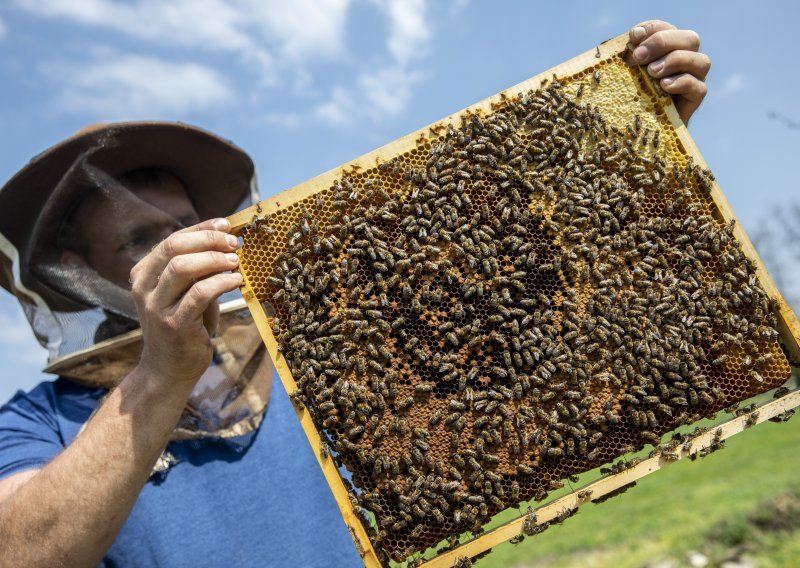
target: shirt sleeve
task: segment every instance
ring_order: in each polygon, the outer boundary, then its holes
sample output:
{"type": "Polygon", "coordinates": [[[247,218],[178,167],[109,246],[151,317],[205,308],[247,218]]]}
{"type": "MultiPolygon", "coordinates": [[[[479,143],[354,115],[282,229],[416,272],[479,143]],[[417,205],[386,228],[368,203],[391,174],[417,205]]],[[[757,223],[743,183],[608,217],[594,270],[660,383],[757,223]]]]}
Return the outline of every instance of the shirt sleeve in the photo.
{"type": "Polygon", "coordinates": [[[56,419],[44,388],[41,385],[29,393],[18,391],[12,399],[0,408],[0,479],[27,470],[41,468],[57,455],[64,447],[56,419]]]}

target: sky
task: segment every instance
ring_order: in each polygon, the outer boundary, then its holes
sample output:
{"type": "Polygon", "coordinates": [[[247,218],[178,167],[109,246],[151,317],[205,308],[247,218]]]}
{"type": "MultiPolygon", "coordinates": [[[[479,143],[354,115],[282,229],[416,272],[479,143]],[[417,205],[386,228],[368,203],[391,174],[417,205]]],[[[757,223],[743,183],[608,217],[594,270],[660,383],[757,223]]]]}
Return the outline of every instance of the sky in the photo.
{"type": "MultiPolygon", "coordinates": [[[[598,1],[586,2],[380,0],[177,0],[166,2],[144,0],[2,0],[0,14],[0,184],[12,177],[30,158],[90,122],[143,119],[181,120],[214,131],[248,151],[256,164],[262,196],[271,196],[569,59],[647,19],[659,18],[698,32],[713,63],[706,100],[691,122],[690,131],[747,232],[767,236],[758,241],[785,296],[800,297],[800,284],[794,283],[778,220],[799,203],[797,175],[800,142],[796,40],[800,3],[711,1],[659,3],[598,1]]],[[[39,373],[46,360],[13,296],[0,292],[0,402],[48,377],[39,373]]]]}

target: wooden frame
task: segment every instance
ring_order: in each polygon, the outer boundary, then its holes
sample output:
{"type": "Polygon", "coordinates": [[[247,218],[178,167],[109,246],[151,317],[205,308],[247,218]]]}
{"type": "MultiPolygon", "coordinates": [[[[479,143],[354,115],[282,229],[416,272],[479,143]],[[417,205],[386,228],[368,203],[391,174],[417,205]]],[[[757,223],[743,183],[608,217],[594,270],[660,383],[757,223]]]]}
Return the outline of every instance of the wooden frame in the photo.
{"type": "MultiPolygon", "coordinates": [[[[457,126],[465,113],[491,112],[494,105],[506,99],[543,86],[555,77],[569,77],[612,58],[628,56],[628,34],[622,34],[562,64],[358,158],[347,164],[329,171],[229,217],[234,232],[240,232],[259,214],[276,214],[291,205],[331,186],[344,172],[368,169],[401,153],[414,149],[421,138],[425,138],[443,126],[457,126]]],[[[298,417],[332,491],[366,567],[381,566],[381,562],[348,496],[348,492],[332,459],[319,454],[321,439],[307,410],[296,407],[298,417]]],[[[746,256],[754,262],[760,283],[769,295],[778,299],[778,315],[779,333],[792,362],[800,361],[800,323],[792,310],[781,296],[741,225],[736,223],[732,231],[746,256]]],[[[471,557],[519,534],[524,518],[519,517],[427,562],[424,566],[434,567],[450,565],[460,556],[471,557]]],[[[280,351],[264,309],[245,276],[242,291],[286,390],[291,393],[298,388],[280,351]]],[[[701,167],[708,167],[668,96],[661,93],[643,69],[637,67],[636,72],[660,102],[683,150],[701,167]]],[[[606,477],[581,489],[592,489],[595,500],[668,464],[663,458],[654,457],[622,473],[606,477]]],[[[561,510],[578,506],[587,500],[578,500],[577,491],[537,509],[538,519],[543,522],[550,520],[561,510]]],[[[755,422],[760,422],[800,404],[800,393],[794,391],[791,395],[762,406],[755,422]]],[[[710,196],[724,221],[736,221],[736,217],[718,185],[714,181],[710,196]]],[[[722,439],[743,431],[747,415],[726,422],[718,428],[722,439]]],[[[710,446],[712,434],[705,434],[694,439],[689,450],[682,452],[680,458],[710,446]]]]}

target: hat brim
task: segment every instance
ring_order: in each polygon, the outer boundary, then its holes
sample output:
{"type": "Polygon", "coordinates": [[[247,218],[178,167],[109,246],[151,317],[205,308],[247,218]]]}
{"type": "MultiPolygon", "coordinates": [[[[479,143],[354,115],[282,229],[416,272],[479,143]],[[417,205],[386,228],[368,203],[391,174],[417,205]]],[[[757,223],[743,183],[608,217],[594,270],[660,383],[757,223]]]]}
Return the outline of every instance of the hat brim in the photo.
{"type": "MultiPolygon", "coordinates": [[[[112,123],[78,133],[36,156],[0,189],[0,232],[17,250],[20,259],[27,259],[32,238],[31,231],[36,224],[43,206],[58,183],[79,157],[92,150],[91,163],[112,177],[143,168],[166,169],[181,180],[201,219],[229,216],[249,196],[254,176],[254,164],[246,153],[235,145],[203,129],[181,123],[155,122],[112,123]]],[[[26,287],[43,296],[52,309],[68,311],[86,308],[36,281],[30,274],[25,261],[19,272],[26,287]]],[[[0,270],[0,285],[26,300],[25,296],[15,289],[9,270],[0,270]]]]}

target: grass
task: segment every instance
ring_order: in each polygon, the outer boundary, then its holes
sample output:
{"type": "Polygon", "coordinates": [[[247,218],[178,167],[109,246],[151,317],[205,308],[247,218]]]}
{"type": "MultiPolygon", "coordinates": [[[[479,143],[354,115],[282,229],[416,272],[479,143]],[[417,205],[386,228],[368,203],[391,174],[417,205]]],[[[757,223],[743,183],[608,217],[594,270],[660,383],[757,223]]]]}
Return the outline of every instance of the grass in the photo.
{"type": "Polygon", "coordinates": [[[793,488],[763,503],[744,517],[734,517],[723,521],[707,533],[703,551],[710,560],[712,565],[720,565],[727,560],[746,558],[754,560],[759,566],[784,566],[795,565],[800,546],[795,534],[800,528],[800,483],[793,488]]]}
{"type": "MultiPolygon", "coordinates": [[[[673,559],[686,566],[686,551],[707,549],[715,527],[734,532],[744,529],[735,524],[724,525],[732,520],[744,518],[759,508],[759,503],[800,484],[800,418],[781,424],[765,423],[728,440],[725,448],[695,462],[683,460],[642,480],[625,494],[602,504],[583,506],[577,515],[537,536],[528,538],[518,545],[502,544],[477,563],[481,568],[544,566],[551,568],[581,566],[622,568],[648,565],[660,560],[673,559]]],[[[757,535],[762,540],[756,550],[760,566],[796,566],[800,555],[800,543],[797,538],[786,538],[777,532],[757,535]]],[[[504,522],[513,517],[511,512],[492,523],[504,522]]],[[[743,538],[756,538],[753,534],[745,532],[743,538]]]]}

